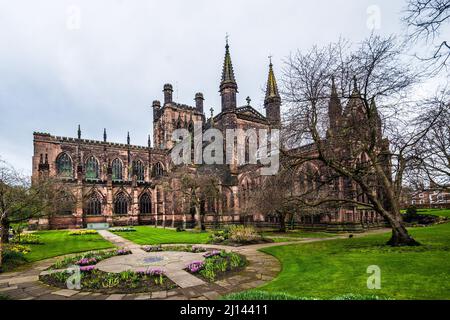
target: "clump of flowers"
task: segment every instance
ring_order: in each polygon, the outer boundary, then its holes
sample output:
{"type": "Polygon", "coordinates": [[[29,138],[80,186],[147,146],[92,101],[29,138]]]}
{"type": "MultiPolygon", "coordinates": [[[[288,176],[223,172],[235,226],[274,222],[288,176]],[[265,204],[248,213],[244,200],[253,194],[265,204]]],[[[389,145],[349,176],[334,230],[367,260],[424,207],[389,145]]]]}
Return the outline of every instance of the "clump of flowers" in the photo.
{"type": "Polygon", "coordinates": [[[94,270],[95,268],[95,266],[93,265],[88,265],[86,266],[81,266],[80,269],[81,272],[90,272],[94,270]]]}
{"type": "Polygon", "coordinates": [[[204,262],[202,261],[194,261],[190,263],[186,266],[186,268],[187,270],[192,273],[196,273],[201,270],[204,266],[204,262]]]}
{"type": "Polygon", "coordinates": [[[127,249],[120,249],[116,251],[117,255],[128,255],[132,253],[131,250],[127,249]]]}
{"type": "Polygon", "coordinates": [[[206,250],[206,249],[200,246],[192,246],[191,248],[191,252],[196,253],[205,252],[206,250]]]}
{"type": "Polygon", "coordinates": [[[159,268],[148,268],[150,269],[145,269],[136,271],[136,273],[140,274],[141,275],[147,275],[156,276],[165,275],[165,271],[163,269],[159,268]]]}
{"type": "Polygon", "coordinates": [[[87,266],[92,265],[97,263],[97,259],[95,258],[83,258],[79,260],[74,263],[80,266],[87,266]]]}
{"type": "Polygon", "coordinates": [[[99,233],[95,230],[91,230],[87,229],[89,230],[77,230],[71,231],[67,234],[75,236],[84,235],[90,235],[99,233]]]}
{"type": "Polygon", "coordinates": [[[208,258],[222,254],[221,253],[221,251],[217,250],[214,250],[207,252],[204,254],[203,253],[203,257],[208,258]]]}
{"type": "Polygon", "coordinates": [[[147,246],[143,246],[142,249],[143,250],[147,252],[156,252],[163,251],[162,246],[160,245],[156,245],[152,246],[148,245],[147,246]]]}

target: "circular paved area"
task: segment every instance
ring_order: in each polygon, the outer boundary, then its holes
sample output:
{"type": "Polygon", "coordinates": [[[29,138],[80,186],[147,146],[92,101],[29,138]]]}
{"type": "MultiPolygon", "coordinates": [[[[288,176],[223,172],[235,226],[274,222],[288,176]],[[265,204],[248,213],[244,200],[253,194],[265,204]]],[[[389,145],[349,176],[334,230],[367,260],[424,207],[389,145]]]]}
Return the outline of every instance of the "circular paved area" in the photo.
{"type": "Polygon", "coordinates": [[[128,255],[117,256],[103,260],[96,264],[97,269],[107,272],[119,273],[120,272],[130,270],[136,271],[141,270],[146,270],[150,268],[161,268],[165,270],[183,270],[187,264],[193,261],[204,261],[203,253],[198,253],[171,251],[162,251],[160,252],[139,253],[139,252],[128,255]]]}

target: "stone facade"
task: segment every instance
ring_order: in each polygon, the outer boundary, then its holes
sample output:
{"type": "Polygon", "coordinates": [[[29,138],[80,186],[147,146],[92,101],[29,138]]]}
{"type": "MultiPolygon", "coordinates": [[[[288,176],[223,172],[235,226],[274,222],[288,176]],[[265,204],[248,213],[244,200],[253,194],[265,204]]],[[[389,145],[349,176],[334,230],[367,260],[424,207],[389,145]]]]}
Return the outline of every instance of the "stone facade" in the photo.
{"type": "MultiPolygon", "coordinates": [[[[238,88],[234,74],[229,47],[227,42],[220,87],[222,101],[221,112],[206,118],[204,111],[204,98],[202,93],[195,93],[195,106],[190,106],[172,101],[173,85],[165,84],[163,89],[164,99],[163,103],[157,100],[153,101],[153,147],[150,137],[147,146],[131,146],[129,136],[126,144],[108,143],[105,130],[103,142],[83,139],[79,128],[77,138],[56,137],[46,133],[34,132],[33,179],[42,176],[60,177],[71,190],[74,206],[49,218],[30,222],[40,228],[79,228],[91,223],[103,222],[112,225],[126,225],[147,224],[167,226],[191,226],[195,224],[195,218],[189,205],[179,199],[179,195],[168,192],[161,182],[169,180],[174,169],[170,154],[173,145],[172,134],[175,129],[184,128],[192,133],[197,124],[204,130],[213,127],[222,131],[226,129],[279,129],[281,124],[280,110],[281,101],[272,65],[270,62],[264,106],[267,114],[262,114],[252,107],[250,97],[245,105],[238,107],[237,98],[238,88]]],[[[249,164],[240,165],[234,164],[213,167],[221,172],[221,181],[218,187],[220,195],[217,199],[209,199],[201,205],[206,226],[214,224],[252,223],[258,226],[270,226],[278,223],[277,217],[265,217],[255,212],[246,212],[245,204],[249,195],[262,181],[259,166],[249,164]]],[[[336,230],[360,230],[384,225],[383,219],[370,210],[358,210],[354,205],[327,209],[319,216],[299,218],[292,222],[298,227],[336,230]]],[[[352,100],[343,112],[338,96],[332,95],[330,102],[330,130],[336,130],[345,117],[345,112],[352,114],[355,110],[352,100]]],[[[342,195],[354,187],[343,179],[338,179],[335,186],[337,193],[342,195]]],[[[307,146],[297,151],[301,152],[316,152],[307,146]]],[[[196,170],[201,170],[207,175],[209,169],[196,166],[196,170]]],[[[333,82],[332,91],[336,92],[333,82]]],[[[177,183],[174,179],[171,184],[177,183]]]]}

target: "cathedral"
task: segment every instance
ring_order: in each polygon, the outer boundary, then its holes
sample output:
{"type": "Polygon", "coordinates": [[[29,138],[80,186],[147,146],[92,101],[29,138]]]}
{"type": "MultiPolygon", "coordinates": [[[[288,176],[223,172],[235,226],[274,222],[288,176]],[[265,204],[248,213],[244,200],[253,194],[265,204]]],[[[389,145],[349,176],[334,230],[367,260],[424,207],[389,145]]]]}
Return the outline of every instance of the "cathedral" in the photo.
{"type": "MultiPolygon", "coordinates": [[[[214,128],[223,131],[227,129],[265,129],[269,131],[281,128],[280,108],[282,103],[272,65],[270,61],[264,103],[265,115],[251,106],[251,100],[247,97],[247,104],[239,106],[237,102],[238,86],[235,77],[229,47],[227,40],[220,85],[221,112],[213,116],[212,108],[209,118],[205,114],[203,93],[195,93],[195,107],[173,101],[173,88],[171,84],[163,85],[163,101],[156,100],[152,102],[153,120],[153,139],[149,134],[147,146],[132,145],[128,134],[127,143],[108,142],[106,129],[102,141],[84,139],[79,125],[77,137],[62,137],[40,132],[34,132],[34,152],[32,162],[32,179],[51,177],[59,179],[70,189],[68,204],[50,216],[30,221],[31,227],[46,229],[69,228],[82,228],[94,223],[103,223],[111,226],[122,225],[151,225],[169,227],[194,227],[197,219],[202,219],[206,226],[249,223],[259,227],[276,226],[279,222],[276,216],[264,216],[256,212],[247,212],[245,204],[251,192],[261,184],[260,166],[248,164],[238,165],[233,163],[220,166],[219,196],[206,199],[201,203],[201,216],[194,215],[188,201],[179,201],[180,194],[165,189],[163,181],[170,180],[175,168],[171,158],[171,149],[175,146],[171,136],[174,130],[184,128],[192,132],[197,124],[204,130],[214,128]]],[[[352,206],[323,208],[323,213],[309,217],[300,215],[291,221],[294,227],[333,231],[359,231],[384,225],[383,219],[374,212],[352,206]]],[[[345,112],[356,112],[351,98],[347,109],[343,111],[338,97],[332,93],[329,107],[330,130],[334,129],[345,112]]],[[[345,192],[349,185],[343,180],[336,185],[339,192],[345,192]]],[[[335,91],[334,82],[331,91],[335,91]]],[[[203,170],[197,166],[194,170],[203,170]]]]}

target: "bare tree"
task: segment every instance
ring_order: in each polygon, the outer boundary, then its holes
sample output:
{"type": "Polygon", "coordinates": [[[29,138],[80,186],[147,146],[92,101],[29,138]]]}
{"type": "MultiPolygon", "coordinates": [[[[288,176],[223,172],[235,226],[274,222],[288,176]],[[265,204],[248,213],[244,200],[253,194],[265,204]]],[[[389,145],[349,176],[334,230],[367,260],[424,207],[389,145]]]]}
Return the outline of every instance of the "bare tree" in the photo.
{"type": "Polygon", "coordinates": [[[430,56],[422,59],[423,60],[430,61],[437,65],[437,69],[438,71],[444,67],[446,67],[450,57],[450,44],[448,43],[448,39],[440,39],[442,35],[441,30],[450,20],[450,2],[447,0],[407,0],[406,16],[403,20],[410,29],[409,39],[420,40],[424,39],[426,43],[433,43],[434,47],[433,52],[430,56]]]}
{"type": "Polygon", "coordinates": [[[218,181],[217,177],[212,173],[207,175],[203,174],[194,168],[191,168],[187,166],[182,166],[175,169],[171,178],[173,180],[178,181],[174,184],[173,182],[172,192],[179,194],[184,198],[189,207],[194,209],[195,215],[195,219],[197,223],[197,228],[201,230],[204,228],[203,219],[204,211],[202,208],[206,201],[213,201],[218,198],[219,194],[218,181]]]}
{"type": "Polygon", "coordinates": [[[321,178],[317,171],[299,169],[288,165],[283,167],[277,175],[265,177],[260,187],[255,189],[250,196],[251,212],[257,212],[265,216],[276,216],[279,222],[279,232],[286,232],[286,221],[300,216],[307,216],[311,217],[323,213],[323,208],[320,206],[309,206],[305,204],[320,199],[325,195],[321,194],[322,188],[321,178]]]}
{"type": "Polygon", "coordinates": [[[287,122],[285,144],[290,147],[297,145],[307,145],[302,149],[282,152],[292,159],[292,166],[298,166],[311,161],[319,162],[328,170],[330,175],[343,177],[351,192],[307,203],[312,206],[328,203],[351,204],[371,209],[380,214],[392,227],[392,237],[387,244],[394,245],[414,245],[418,244],[408,233],[403,223],[400,212],[400,204],[403,176],[408,163],[413,160],[416,147],[436,122],[431,120],[426,128],[410,127],[405,110],[411,111],[411,106],[406,99],[408,92],[420,78],[402,57],[403,47],[392,37],[384,38],[372,35],[361,43],[356,50],[350,50],[350,45],[343,41],[321,48],[316,47],[304,54],[300,52],[288,59],[284,74],[285,95],[290,107],[286,115],[287,122]],[[341,105],[343,101],[347,102],[343,111],[341,105]],[[383,134],[389,135],[389,140],[384,138],[383,134]]]}
{"type": "Polygon", "coordinates": [[[435,123],[427,133],[425,137],[420,143],[415,156],[416,160],[409,168],[409,178],[411,182],[416,188],[425,187],[425,183],[441,188],[450,188],[450,90],[443,90],[438,94],[431,98],[427,99],[422,103],[422,107],[429,116],[427,117],[420,116],[414,121],[424,128],[430,127],[430,121],[435,121],[435,123]]]}
{"type": "MultiPolygon", "coordinates": [[[[56,205],[61,202],[62,190],[54,180],[50,179],[39,179],[31,183],[30,177],[23,175],[4,161],[0,160],[0,208],[1,244],[5,244],[9,242],[9,230],[11,225],[16,223],[27,222],[33,218],[47,217],[54,214],[56,205]]],[[[0,267],[1,265],[1,257],[0,259],[0,267]]]]}

